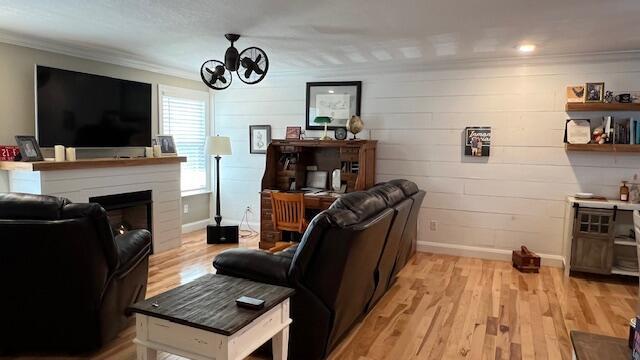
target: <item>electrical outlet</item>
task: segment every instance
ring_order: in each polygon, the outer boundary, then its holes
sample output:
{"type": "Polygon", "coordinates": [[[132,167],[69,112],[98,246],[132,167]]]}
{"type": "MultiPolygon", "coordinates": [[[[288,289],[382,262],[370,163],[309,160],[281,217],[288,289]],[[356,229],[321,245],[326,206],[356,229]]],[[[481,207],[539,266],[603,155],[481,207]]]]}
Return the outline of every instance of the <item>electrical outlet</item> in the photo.
{"type": "Polygon", "coordinates": [[[189,206],[188,204],[184,204],[183,207],[183,213],[185,214],[189,213],[189,206]]]}
{"type": "Polygon", "coordinates": [[[435,220],[431,220],[430,223],[430,231],[437,231],[438,227],[438,221],[435,220]]]}

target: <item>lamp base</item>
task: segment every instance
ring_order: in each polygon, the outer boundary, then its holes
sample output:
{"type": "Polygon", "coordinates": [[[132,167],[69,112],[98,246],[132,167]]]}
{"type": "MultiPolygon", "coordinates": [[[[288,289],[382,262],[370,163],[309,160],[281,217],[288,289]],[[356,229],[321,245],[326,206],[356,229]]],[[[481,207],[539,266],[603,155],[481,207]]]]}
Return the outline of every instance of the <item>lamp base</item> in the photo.
{"type": "Polygon", "coordinates": [[[239,226],[235,225],[223,226],[211,225],[207,225],[207,244],[222,244],[239,243],[239,226]]]}

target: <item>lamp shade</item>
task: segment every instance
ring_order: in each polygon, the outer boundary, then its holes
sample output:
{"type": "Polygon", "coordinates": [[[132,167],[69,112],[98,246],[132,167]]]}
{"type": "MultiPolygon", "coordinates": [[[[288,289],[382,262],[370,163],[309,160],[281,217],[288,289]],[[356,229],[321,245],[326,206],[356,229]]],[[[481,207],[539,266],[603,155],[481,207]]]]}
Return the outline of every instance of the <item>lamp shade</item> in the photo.
{"type": "Polygon", "coordinates": [[[207,154],[212,155],[232,155],[231,145],[229,137],[217,136],[211,136],[207,138],[205,147],[207,154]]]}
{"type": "Polygon", "coordinates": [[[332,122],[331,118],[327,116],[318,116],[314,119],[314,123],[323,124],[327,124],[332,122]]]}

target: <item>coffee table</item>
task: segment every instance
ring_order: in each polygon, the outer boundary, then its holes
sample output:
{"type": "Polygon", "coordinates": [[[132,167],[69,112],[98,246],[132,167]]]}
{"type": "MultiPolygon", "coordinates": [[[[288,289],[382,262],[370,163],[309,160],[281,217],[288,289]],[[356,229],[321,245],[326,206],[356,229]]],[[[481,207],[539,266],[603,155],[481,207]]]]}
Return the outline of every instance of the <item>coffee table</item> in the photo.
{"type": "Polygon", "coordinates": [[[137,359],[142,360],[155,360],[159,350],[193,359],[204,360],[232,360],[243,359],[272,338],[274,359],[285,360],[287,356],[289,325],[292,321],[289,316],[289,299],[294,293],[293,289],[265,284],[217,274],[208,274],[186,284],[131,306],[129,311],[136,313],[136,337],[133,342],[137,345],[137,359]],[[250,310],[236,306],[235,300],[243,295],[265,300],[265,307],[260,310],[250,310]]]}

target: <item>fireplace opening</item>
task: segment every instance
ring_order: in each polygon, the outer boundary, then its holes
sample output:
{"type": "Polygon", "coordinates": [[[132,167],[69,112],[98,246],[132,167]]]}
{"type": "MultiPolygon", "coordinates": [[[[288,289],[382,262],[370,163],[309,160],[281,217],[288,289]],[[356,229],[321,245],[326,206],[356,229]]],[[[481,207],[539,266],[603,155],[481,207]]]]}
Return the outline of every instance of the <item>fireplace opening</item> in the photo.
{"type": "Polygon", "coordinates": [[[106,210],[111,228],[114,235],[123,234],[130,230],[145,229],[152,232],[152,190],[133,192],[112,195],[93,197],[89,198],[89,202],[98,203],[106,210]]]}

